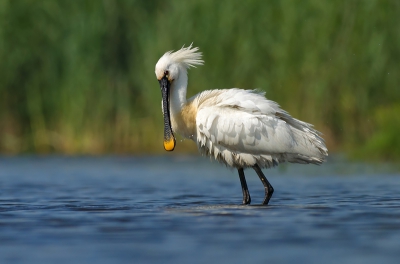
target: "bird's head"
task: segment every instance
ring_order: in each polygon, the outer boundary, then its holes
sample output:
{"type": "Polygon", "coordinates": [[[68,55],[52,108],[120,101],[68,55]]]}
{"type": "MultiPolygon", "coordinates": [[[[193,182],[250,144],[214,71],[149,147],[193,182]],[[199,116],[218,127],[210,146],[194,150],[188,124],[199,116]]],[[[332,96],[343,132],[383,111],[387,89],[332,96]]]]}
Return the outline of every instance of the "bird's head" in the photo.
{"type": "Polygon", "coordinates": [[[186,70],[191,67],[195,67],[195,65],[201,65],[205,62],[201,59],[202,55],[201,52],[198,52],[199,48],[195,47],[192,48],[192,45],[187,47],[183,47],[179,50],[175,52],[171,51],[166,52],[158,61],[155,67],[155,72],[156,76],[159,81],[164,77],[165,77],[171,82],[179,77],[180,72],[186,70]]]}
{"type": "Polygon", "coordinates": [[[170,122],[170,107],[169,105],[170,89],[173,82],[178,79],[180,74],[186,74],[187,69],[196,65],[202,65],[204,60],[201,60],[201,52],[199,52],[197,47],[192,48],[192,45],[187,47],[183,47],[179,50],[175,52],[171,51],[166,52],[158,61],[155,67],[155,73],[160,85],[162,96],[162,101],[164,120],[164,149],[171,152],[175,146],[175,138],[173,134],[170,122]]]}
{"type": "Polygon", "coordinates": [[[179,72],[180,72],[179,68],[179,64],[175,62],[168,56],[164,55],[159,60],[156,65],[155,72],[156,76],[159,81],[163,78],[167,78],[169,82],[171,82],[179,77],[179,72]]]}

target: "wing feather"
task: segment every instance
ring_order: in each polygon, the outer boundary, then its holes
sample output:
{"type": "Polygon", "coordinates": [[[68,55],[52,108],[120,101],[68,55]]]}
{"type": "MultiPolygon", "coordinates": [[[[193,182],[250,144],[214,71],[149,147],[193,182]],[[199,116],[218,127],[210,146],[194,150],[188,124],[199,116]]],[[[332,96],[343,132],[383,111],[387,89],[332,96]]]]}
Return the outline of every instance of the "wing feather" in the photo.
{"type": "Polygon", "coordinates": [[[206,91],[199,95],[198,110],[196,118],[197,132],[197,140],[199,147],[205,149],[217,159],[231,166],[253,165],[257,163],[264,167],[272,166],[281,161],[316,163],[321,163],[327,154],[327,150],[319,132],[313,129],[311,125],[293,118],[285,111],[279,108],[278,104],[265,98],[263,94],[252,90],[229,89],[227,90],[216,90],[206,91]]]}

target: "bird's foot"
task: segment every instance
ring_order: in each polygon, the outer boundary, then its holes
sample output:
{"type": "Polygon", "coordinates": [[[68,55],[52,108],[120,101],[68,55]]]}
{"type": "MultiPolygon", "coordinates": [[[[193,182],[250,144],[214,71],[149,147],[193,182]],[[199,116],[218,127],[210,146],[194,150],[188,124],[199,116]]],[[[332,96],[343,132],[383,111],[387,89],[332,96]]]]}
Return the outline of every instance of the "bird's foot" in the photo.
{"type": "Polygon", "coordinates": [[[274,191],[273,187],[270,184],[267,189],[266,187],[265,190],[265,195],[264,200],[262,204],[263,205],[268,205],[269,202],[271,198],[274,191]]]}
{"type": "Polygon", "coordinates": [[[247,205],[251,203],[251,198],[249,194],[247,194],[247,195],[243,197],[242,205],[243,203],[243,205],[247,205]]]}

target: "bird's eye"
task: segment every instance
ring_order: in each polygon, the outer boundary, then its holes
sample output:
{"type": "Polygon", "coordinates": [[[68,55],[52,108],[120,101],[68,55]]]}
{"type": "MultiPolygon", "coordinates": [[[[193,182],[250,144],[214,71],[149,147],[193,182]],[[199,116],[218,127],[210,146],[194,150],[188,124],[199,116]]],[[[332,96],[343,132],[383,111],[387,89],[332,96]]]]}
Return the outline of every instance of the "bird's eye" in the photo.
{"type": "Polygon", "coordinates": [[[169,71],[167,70],[165,71],[164,72],[164,76],[168,76],[169,75],[169,71]]]}

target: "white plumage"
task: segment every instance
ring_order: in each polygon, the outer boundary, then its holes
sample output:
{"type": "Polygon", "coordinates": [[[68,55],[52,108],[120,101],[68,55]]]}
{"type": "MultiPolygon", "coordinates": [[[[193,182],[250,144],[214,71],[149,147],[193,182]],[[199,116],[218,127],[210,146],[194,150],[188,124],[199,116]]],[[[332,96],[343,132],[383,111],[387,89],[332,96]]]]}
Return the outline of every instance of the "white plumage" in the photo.
{"type": "MultiPolygon", "coordinates": [[[[166,94],[169,98],[163,107],[165,120],[169,118],[172,131],[180,134],[195,141],[201,153],[214,158],[220,162],[238,169],[243,191],[243,203],[250,204],[250,197],[244,177],[243,168],[253,167],[262,180],[266,189],[266,197],[263,204],[267,204],[272,193],[273,189],[259,168],[269,168],[283,162],[306,163],[321,164],[327,155],[327,149],[319,132],[313,129],[312,125],[293,118],[276,103],[266,99],[263,92],[233,88],[204,91],[186,100],[187,80],[187,69],[196,65],[202,65],[201,54],[198,49],[191,46],[173,52],[166,52],[156,64],[155,72],[161,86],[163,80],[169,85],[166,94]]],[[[168,131],[168,125],[164,126],[168,131]]]]}

